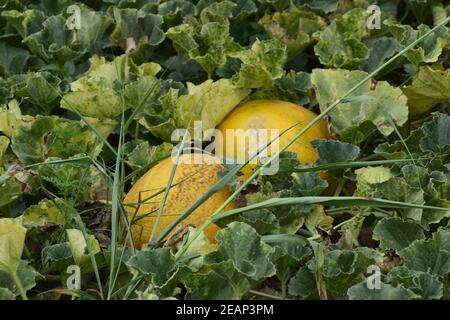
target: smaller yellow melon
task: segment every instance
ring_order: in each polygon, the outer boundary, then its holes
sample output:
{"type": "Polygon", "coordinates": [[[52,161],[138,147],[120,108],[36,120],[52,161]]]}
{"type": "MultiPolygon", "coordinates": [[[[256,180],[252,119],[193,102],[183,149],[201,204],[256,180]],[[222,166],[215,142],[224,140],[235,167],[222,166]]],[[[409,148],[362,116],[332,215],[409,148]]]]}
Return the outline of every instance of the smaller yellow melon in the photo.
{"type": "MultiPolygon", "coordinates": [[[[186,211],[197,200],[205,193],[220,179],[218,173],[223,167],[217,158],[204,154],[193,154],[189,155],[182,155],[179,159],[171,189],[166,202],[156,230],[156,236],[177,217],[186,211]]],[[[123,202],[128,213],[128,218],[132,223],[131,230],[136,247],[140,248],[148,243],[153,229],[166,186],[169,180],[174,163],[171,157],[162,161],[152,168],[137,181],[125,197],[123,202]],[[141,203],[136,211],[136,206],[141,203]]],[[[180,227],[192,225],[199,228],[211,215],[231,194],[229,189],[225,187],[212,196],[199,207],[187,218],[183,221],[180,227]]],[[[214,242],[218,227],[212,223],[205,231],[205,235],[214,242]]],[[[230,203],[225,210],[236,208],[234,203],[230,203]]]]}
{"type": "MultiPolygon", "coordinates": [[[[279,134],[293,125],[298,124],[292,128],[281,136],[279,140],[279,149],[285,145],[314,119],[317,115],[311,111],[301,106],[289,102],[273,100],[257,100],[240,105],[234,109],[222,122],[218,127],[221,134],[215,139],[216,151],[216,156],[231,159],[236,159],[241,162],[248,158],[250,153],[253,153],[259,148],[248,143],[243,148],[239,146],[238,138],[234,136],[227,136],[227,129],[231,132],[237,132],[237,130],[262,129],[267,130],[267,142],[275,138],[270,135],[270,129],[279,130],[279,134]]],[[[296,153],[298,158],[301,163],[312,163],[318,159],[317,153],[310,143],[314,139],[331,139],[326,121],[320,120],[291,145],[286,151],[290,151],[296,153]]],[[[243,179],[247,179],[251,174],[253,165],[248,165],[242,169],[244,174],[243,179]]],[[[278,150],[274,150],[269,146],[267,155],[270,155],[278,150]]]]}

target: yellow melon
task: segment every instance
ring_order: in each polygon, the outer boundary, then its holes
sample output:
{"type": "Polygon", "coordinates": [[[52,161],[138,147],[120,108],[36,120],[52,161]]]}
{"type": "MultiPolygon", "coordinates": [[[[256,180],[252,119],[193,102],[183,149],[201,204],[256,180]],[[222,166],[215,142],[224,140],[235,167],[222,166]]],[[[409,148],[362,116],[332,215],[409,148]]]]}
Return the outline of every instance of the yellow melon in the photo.
{"type": "MultiPolygon", "coordinates": [[[[256,151],[257,147],[247,143],[244,148],[238,147],[239,145],[237,136],[228,135],[235,141],[227,141],[227,130],[267,129],[267,142],[273,139],[270,134],[270,129],[278,129],[280,134],[286,129],[298,123],[298,124],[282,135],[279,140],[279,148],[283,147],[290,140],[312,121],[317,115],[313,112],[301,106],[289,102],[273,100],[257,100],[243,104],[234,109],[222,122],[217,129],[222,133],[216,137],[215,143],[217,156],[225,158],[233,158],[242,161],[248,158],[249,154],[256,151]]],[[[316,161],[318,157],[315,150],[310,143],[314,139],[329,139],[330,137],[326,121],[320,120],[291,145],[286,151],[290,151],[296,153],[298,158],[301,163],[310,163],[316,161]]],[[[243,168],[243,179],[248,178],[251,174],[253,165],[250,164],[243,168]]],[[[268,150],[268,155],[278,151],[269,147],[268,150]]]]}
{"type": "MultiPolygon", "coordinates": [[[[179,159],[171,189],[166,202],[156,230],[156,236],[177,217],[188,209],[198,199],[212,187],[219,179],[218,173],[223,167],[218,159],[213,156],[198,154],[182,155],[179,159]]],[[[132,223],[131,230],[135,244],[139,249],[148,242],[152,232],[163,196],[165,187],[168,183],[174,162],[171,157],[162,161],[152,168],[137,181],[125,197],[123,202],[128,213],[128,218],[132,223]]],[[[196,227],[201,226],[222,203],[230,196],[229,188],[224,188],[211,197],[199,207],[176,228],[192,225],[196,227]]],[[[214,242],[218,227],[212,223],[205,231],[207,237],[214,242]]],[[[234,203],[230,203],[225,210],[235,208],[234,203]]]]}

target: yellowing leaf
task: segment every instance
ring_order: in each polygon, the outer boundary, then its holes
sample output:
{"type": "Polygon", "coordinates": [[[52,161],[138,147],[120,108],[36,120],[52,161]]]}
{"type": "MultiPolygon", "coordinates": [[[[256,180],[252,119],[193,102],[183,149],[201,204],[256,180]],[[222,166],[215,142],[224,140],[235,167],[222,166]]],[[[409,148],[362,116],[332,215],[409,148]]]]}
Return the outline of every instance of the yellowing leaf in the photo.
{"type": "Polygon", "coordinates": [[[52,200],[44,199],[37,204],[32,206],[31,206],[24,212],[23,217],[23,224],[29,228],[44,227],[48,224],[64,225],[66,219],[65,214],[58,206],[58,201],[53,202],[52,200]]]}
{"type": "Polygon", "coordinates": [[[381,183],[386,181],[390,179],[392,175],[389,168],[383,167],[365,167],[367,168],[363,168],[356,170],[357,177],[359,182],[363,182],[371,184],[381,183]]]}
{"type": "Polygon", "coordinates": [[[0,219],[0,271],[3,271],[11,275],[16,273],[17,269],[19,265],[24,245],[25,238],[26,234],[26,229],[22,225],[22,217],[14,219],[10,218],[6,218],[0,219]]]}
{"type": "Polygon", "coordinates": [[[243,100],[248,95],[249,90],[236,87],[227,79],[222,79],[215,82],[208,80],[196,86],[188,82],[188,88],[189,94],[180,96],[176,105],[176,122],[184,127],[188,125],[189,119],[202,121],[203,130],[207,130],[213,128],[221,122],[231,110],[243,100]]]}
{"type": "Polygon", "coordinates": [[[411,84],[403,89],[404,94],[408,97],[408,103],[411,115],[416,116],[425,113],[433,108],[438,103],[450,101],[450,70],[435,70],[428,66],[421,67],[416,77],[411,84]]]}
{"type": "MultiPolygon", "coordinates": [[[[89,256],[89,252],[87,244],[82,231],[77,229],[67,229],[66,231],[69,241],[75,263],[80,266],[85,263],[89,261],[90,257],[89,256]]],[[[91,249],[93,254],[100,252],[100,247],[98,242],[93,235],[88,235],[88,239],[90,243],[91,249]]]]}
{"type": "MultiPolygon", "coordinates": [[[[395,131],[390,123],[394,122],[398,126],[402,126],[408,119],[408,112],[407,99],[400,89],[392,86],[387,81],[380,81],[374,84],[370,81],[366,81],[348,97],[333,109],[330,113],[332,127],[339,135],[344,140],[354,143],[359,143],[363,141],[376,129],[386,137],[395,131]]],[[[336,70],[326,69],[314,69],[311,76],[311,81],[316,92],[317,98],[321,111],[323,111],[327,108],[365,78],[367,73],[360,71],[352,71],[340,69],[336,70]]]]}

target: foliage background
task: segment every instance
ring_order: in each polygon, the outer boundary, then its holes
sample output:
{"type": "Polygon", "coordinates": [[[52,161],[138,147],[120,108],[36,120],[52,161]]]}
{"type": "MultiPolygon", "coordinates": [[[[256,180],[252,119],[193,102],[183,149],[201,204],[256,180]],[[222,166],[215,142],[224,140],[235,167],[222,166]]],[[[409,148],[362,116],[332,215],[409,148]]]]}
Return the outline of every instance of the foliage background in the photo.
{"type": "Polygon", "coordinates": [[[117,222],[124,209],[120,201],[132,182],[158,161],[171,154],[170,135],[174,128],[189,127],[192,120],[203,120],[208,129],[216,126],[237,104],[249,100],[270,98],[294,102],[320,113],[376,69],[449,16],[450,8],[437,1],[352,1],[252,0],[196,1],[174,0],[32,1],[0,0],[0,299],[26,298],[45,299],[81,298],[142,299],[178,298],[191,299],[239,299],[255,297],[278,299],[447,299],[450,267],[449,211],[436,208],[449,208],[450,92],[449,54],[450,32],[446,26],[437,30],[361,86],[327,115],[334,140],[313,142],[320,158],[315,164],[300,165],[292,154],[282,153],[282,172],[272,177],[259,177],[238,196],[244,206],[270,201],[217,222],[224,227],[218,235],[219,245],[210,245],[204,237],[177,244],[177,248],[153,247],[138,252],[126,246],[117,222]],[[83,280],[80,290],[66,290],[67,266],[74,264],[81,266],[83,280]],[[321,169],[333,174],[338,184],[333,203],[319,197],[329,184],[317,174],[321,169]],[[367,290],[368,266],[378,265],[383,273],[381,290],[367,290]],[[381,7],[381,29],[367,29],[367,8],[372,2],[381,7]],[[81,16],[80,30],[67,29],[68,6],[78,4],[81,16]],[[300,198],[297,204],[269,205],[271,199],[300,198]],[[404,203],[391,209],[378,198],[404,203]]]}

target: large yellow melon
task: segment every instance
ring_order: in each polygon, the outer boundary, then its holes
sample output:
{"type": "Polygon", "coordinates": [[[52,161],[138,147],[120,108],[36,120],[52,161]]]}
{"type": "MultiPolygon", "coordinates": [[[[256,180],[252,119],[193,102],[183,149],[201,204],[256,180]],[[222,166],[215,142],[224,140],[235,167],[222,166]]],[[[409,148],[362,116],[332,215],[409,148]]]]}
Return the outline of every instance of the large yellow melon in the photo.
{"type": "MultiPolygon", "coordinates": [[[[186,211],[191,205],[211,188],[219,179],[218,173],[223,167],[218,159],[212,156],[199,154],[181,155],[171,188],[156,230],[156,236],[178,216],[186,211]]],[[[135,183],[124,199],[123,203],[127,209],[129,221],[133,221],[131,229],[136,246],[141,249],[149,240],[164,193],[164,189],[168,183],[173,164],[172,158],[167,158],[152,168],[135,183]],[[133,208],[140,202],[138,209],[133,208]]],[[[179,227],[192,225],[197,227],[201,226],[222,203],[230,196],[229,188],[224,188],[211,197],[193,212],[189,217],[185,219],[179,227]]],[[[211,224],[204,232],[211,241],[215,241],[215,236],[218,230],[217,225],[211,224]]],[[[234,203],[230,203],[225,210],[235,208],[234,203]]]]}
{"type": "MultiPolygon", "coordinates": [[[[237,137],[234,137],[233,148],[227,147],[230,143],[227,139],[226,130],[271,129],[278,129],[280,134],[286,129],[297,123],[299,124],[282,135],[279,140],[279,147],[282,147],[314,119],[317,115],[313,112],[301,106],[288,102],[273,100],[258,100],[243,104],[234,109],[222,122],[218,127],[222,134],[216,137],[216,154],[220,157],[239,159],[241,161],[248,158],[250,152],[254,152],[257,148],[252,148],[250,144],[246,144],[244,148],[238,146],[237,137]]],[[[330,137],[326,121],[320,120],[291,145],[286,151],[290,151],[296,153],[300,162],[304,164],[316,161],[318,157],[315,150],[310,143],[314,139],[329,139],[330,137]]],[[[251,174],[253,165],[249,165],[243,168],[244,179],[248,178],[251,174]]],[[[268,142],[275,137],[271,137],[268,130],[268,142]]],[[[275,150],[268,149],[268,155],[272,154],[275,150]]]]}

